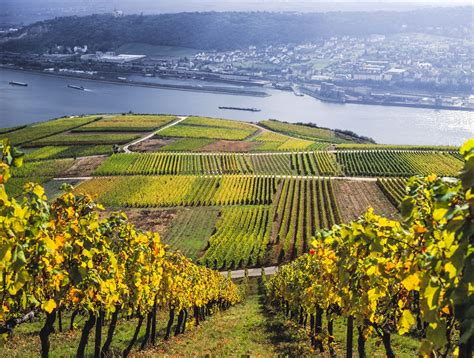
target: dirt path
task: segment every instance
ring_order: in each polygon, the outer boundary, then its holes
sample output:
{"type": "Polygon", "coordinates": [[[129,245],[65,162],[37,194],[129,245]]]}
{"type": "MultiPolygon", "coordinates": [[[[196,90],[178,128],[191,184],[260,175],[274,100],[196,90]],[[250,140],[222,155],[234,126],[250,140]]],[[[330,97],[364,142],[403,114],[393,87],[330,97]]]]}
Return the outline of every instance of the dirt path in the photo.
{"type": "Polygon", "coordinates": [[[107,155],[99,155],[95,156],[80,157],[76,158],[72,166],[62,173],[62,176],[67,177],[79,177],[90,176],[98,166],[99,167],[107,158],[107,155]]]}
{"type": "MultiPolygon", "coordinates": [[[[262,268],[251,268],[249,269],[248,270],[248,276],[251,277],[260,277],[262,273],[262,268]]],[[[235,271],[230,271],[231,273],[231,278],[236,279],[245,277],[245,270],[233,270],[235,271]]],[[[265,275],[272,275],[276,273],[278,269],[278,266],[268,266],[270,267],[265,267],[263,268],[265,273],[265,275]]],[[[221,275],[227,276],[229,271],[221,271],[221,275]]]]}
{"type": "Polygon", "coordinates": [[[132,153],[129,148],[131,146],[137,145],[137,144],[142,142],[153,137],[156,134],[183,121],[189,117],[186,116],[180,116],[182,117],[177,117],[178,119],[169,124],[162,127],[157,130],[152,132],[145,136],[129,143],[127,144],[123,147],[123,151],[126,153],[132,153]]]}

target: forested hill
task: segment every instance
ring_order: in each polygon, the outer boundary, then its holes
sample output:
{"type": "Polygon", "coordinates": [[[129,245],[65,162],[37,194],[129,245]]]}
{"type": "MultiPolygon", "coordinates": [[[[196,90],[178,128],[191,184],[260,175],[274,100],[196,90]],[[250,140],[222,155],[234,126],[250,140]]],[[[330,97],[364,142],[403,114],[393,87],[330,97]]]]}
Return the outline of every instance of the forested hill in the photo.
{"type": "Polygon", "coordinates": [[[341,12],[301,14],[297,13],[233,12],[184,13],[155,15],[132,15],[116,18],[110,15],[94,15],[82,17],[63,17],[36,23],[26,27],[16,34],[14,39],[0,41],[0,51],[27,51],[40,52],[56,44],[69,46],[88,45],[91,50],[109,50],[117,48],[123,44],[136,42],[157,45],[177,46],[204,49],[226,50],[254,45],[261,45],[285,43],[301,43],[337,35],[392,34],[402,32],[442,32],[455,36],[469,37],[472,8],[461,7],[457,8],[428,9],[405,12],[341,12]]]}

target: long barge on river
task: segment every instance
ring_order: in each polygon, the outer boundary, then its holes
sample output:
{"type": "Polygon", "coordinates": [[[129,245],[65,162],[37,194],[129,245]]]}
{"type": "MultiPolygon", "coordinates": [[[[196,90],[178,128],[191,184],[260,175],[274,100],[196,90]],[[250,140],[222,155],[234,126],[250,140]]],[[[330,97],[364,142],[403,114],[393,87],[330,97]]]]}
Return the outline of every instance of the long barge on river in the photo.
{"type": "Polygon", "coordinates": [[[73,89],[80,90],[84,91],[86,89],[82,86],[73,85],[69,84],[68,86],[67,84],[67,87],[73,89]]]}
{"type": "Polygon", "coordinates": [[[9,84],[13,86],[19,86],[26,87],[29,85],[26,83],[14,81],[10,81],[9,84]]]}
{"type": "Polygon", "coordinates": [[[262,110],[255,108],[249,108],[237,107],[223,106],[219,106],[219,109],[235,110],[246,111],[255,112],[259,112],[262,110]]]}

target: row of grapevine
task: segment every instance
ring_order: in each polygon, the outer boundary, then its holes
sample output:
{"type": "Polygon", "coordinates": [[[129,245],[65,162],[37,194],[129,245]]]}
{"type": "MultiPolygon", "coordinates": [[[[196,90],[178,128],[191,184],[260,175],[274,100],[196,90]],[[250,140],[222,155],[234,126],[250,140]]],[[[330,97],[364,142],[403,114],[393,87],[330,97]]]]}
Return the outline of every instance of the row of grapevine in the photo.
{"type": "Polygon", "coordinates": [[[230,269],[261,264],[266,253],[269,240],[271,218],[270,207],[266,206],[251,206],[249,207],[235,207],[225,208],[220,212],[220,216],[215,228],[215,232],[209,239],[209,247],[199,262],[217,269],[226,268],[230,269]]]}
{"type": "Polygon", "coordinates": [[[325,152],[308,152],[306,153],[265,154],[253,155],[236,153],[204,154],[159,153],[149,154],[121,154],[113,155],[96,170],[95,175],[152,175],[175,174],[193,174],[197,175],[214,174],[276,174],[291,175],[295,174],[302,175],[342,175],[334,154],[325,152]]]}
{"type": "Polygon", "coordinates": [[[391,150],[377,151],[368,151],[348,151],[336,153],[337,160],[340,164],[345,174],[351,176],[395,176],[404,177],[416,175],[427,175],[434,173],[444,176],[456,176],[462,166],[462,162],[450,154],[443,152],[407,151],[395,151],[391,150]]]}
{"type": "Polygon", "coordinates": [[[283,179],[280,184],[280,188],[277,195],[278,197],[274,202],[274,213],[272,235],[272,243],[275,244],[275,256],[279,262],[292,259],[306,251],[310,239],[315,235],[317,230],[323,228],[328,228],[341,221],[339,210],[337,206],[331,181],[327,179],[283,179]]]}
{"type": "Polygon", "coordinates": [[[377,184],[381,190],[384,194],[395,207],[399,207],[403,199],[406,195],[406,189],[407,179],[403,178],[377,178],[377,184]]]}
{"type": "Polygon", "coordinates": [[[334,227],[330,230],[318,234],[309,253],[282,267],[266,284],[268,297],[273,303],[303,323],[310,316],[310,332],[312,343],[321,351],[327,348],[333,352],[332,343],[334,339],[333,322],[337,317],[345,317],[347,321],[346,356],[352,356],[353,328],[357,328],[359,335],[357,342],[360,357],[365,355],[365,342],[368,337],[377,336],[382,342],[388,358],[396,357],[391,344],[392,333],[408,334],[420,340],[420,355],[426,357],[447,356],[472,357],[474,345],[474,334],[472,330],[472,316],[469,311],[473,304],[472,269],[474,228],[472,215],[474,208],[473,193],[474,141],[470,141],[460,149],[466,161],[460,180],[456,182],[447,182],[434,175],[423,178],[416,177],[407,181],[406,196],[403,200],[402,220],[398,222],[375,215],[372,209],[355,221],[334,227]],[[327,325],[323,329],[323,312],[327,319],[327,325]]]}
{"type": "Polygon", "coordinates": [[[233,154],[211,155],[188,155],[161,153],[155,154],[119,154],[113,156],[96,171],[96,175],[116,175],[120,174],[135,175],[184,174],[245,174],[253,172],[249,157],[233,154]]]}
{"type": "Polygon", "coordinates": [[[276,189],[276,179],[272,177],[242,176],[225,176],[221,177],[213,176],[206,177],[190,176],[127,176],[125,177],[99,177],[82,183],[74,191],[78,193],[86,193],[98,196],[98,200],[105,205],[115,207],[139,207],[198,206],[215,205],[270,204],[276,189]]]}
{"type": "Polygon", "coordinates": [[[216,154],[202,153],[191,154],[181,153],[121,154],[112,156],[96,170],[95,175],[146,175],[189,174],[199,175],[212,174],[250,174],[328,176],[394,176],[405,177],[415,175],[426,175],[432,172],[445,176],[454,176],[458,174],[462,162],[454,156],[446,152],[398,151],[341,151],[336,153],[320,151],[308,152],[252,154],[244,153],[220,153],[216,154]]]}
{"type": "Polygon", "coordinates": [[[158,234],[146,233],[135,229],[123,214],[116,214],[101,220],[99,214],[101,208],[88,196],[77,196],[69,192],[64,194],[53,203],[49,203],[41,186],[32,184],[26,187],[23,199],[18,201],[7,196],[3,183],[10,177],[9,165],[22,163],[13,160],[8,144],[4,143],[0,148],[3,152],[0,170],[0,218],[0,278],[0,339],[4,339],[18,325],[37,315],[45,316],[45,322],[40,334],[42,357],[48,357],[50,349],[50,337],[54,332],[55,321],[65,312],[84,312],[88,317],[83,327],[81,340],[77,349],[77,356],[84,357],[90,331],[95,327],[94,357],[100,357],[110,354],[113,337],[121,315],[125,317],[139,317],[136,331],[122,355],[127,357],[137,340],[138,333],[145,318],[147,327],[140,348],[155,343],[157,332],[151,328],[156,327],[157,309],[169,310],[170,316],[166,337],[170,335],[175,312],[179,313],[175,334],[184,331],[187,312],[193,310],[196,324],[202,316],[218,309],[224,309],[240,300],[241,294],[237,286],[218,272],[196,265],[179,253],[170,252],[161,242],[158,234]],[[104,322],[110,322],[105,343],[101,338],[104,322]]]}

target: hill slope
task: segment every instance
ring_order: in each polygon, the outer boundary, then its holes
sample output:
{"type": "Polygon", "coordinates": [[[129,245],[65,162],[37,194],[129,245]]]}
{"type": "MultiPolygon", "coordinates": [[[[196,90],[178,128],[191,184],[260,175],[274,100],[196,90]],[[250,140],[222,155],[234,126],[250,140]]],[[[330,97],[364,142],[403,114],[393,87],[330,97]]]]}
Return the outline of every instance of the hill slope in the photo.
{"type": "Polygon", "coordinates": [[[36,23],[26,27],[15,34],[15,38],[0,39],[0,51],[42,51],[57,44],[66,46],[87,45],[92,51],[116,49],[126,43],[143,43],[152,45],[188,47],[198,49],[214,49],[221,50],[245,47],[251,45],[265,45],[283,43],[302,43],[332,36],[345,35],[391,34],[406,31],[414,32],[451,31],[454,36],[468,36],[472,12],[470,8],[427,9],[405,12],[343,12],[321,13],[277,13],[255,12],[251,13],[233,12],[184,13],[140,16],[134,15],[115,18],[111,15],[95,15],[80,17],[63,17],[36,23]]]}

